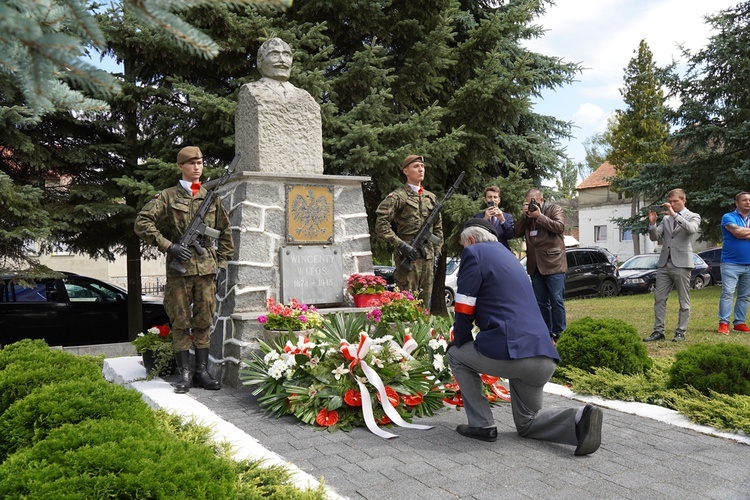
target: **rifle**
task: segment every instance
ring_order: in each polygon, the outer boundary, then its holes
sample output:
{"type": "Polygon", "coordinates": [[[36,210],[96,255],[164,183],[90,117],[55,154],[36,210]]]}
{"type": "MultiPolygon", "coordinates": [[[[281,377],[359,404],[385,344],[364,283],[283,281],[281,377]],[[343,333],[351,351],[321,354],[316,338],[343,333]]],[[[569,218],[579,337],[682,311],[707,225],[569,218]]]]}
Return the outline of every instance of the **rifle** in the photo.
{"type": "MultiPolygon", "coordinates": [[[[462,171],[458,178],[448,190],[442,200],[435,206],[411,242],[410,245],[418,251],[421,255],[426,255],[425,247],[428,241],[436,245],[440,243],[440,239],[432,234],[431,229],[444,204],[455,192],[465,176],[465,171],[462,171]]],[[[404,267],[409,271],[413,270],[408,257],[404,257],[401,261],[400,265],[404,267]]]]}
{"type": "MultiPolygon", "coordinates": [[[[240,158],[240,154],[237,153],[231,163],[225,170],[216,186],[210,191],[207,194],[185,232],[179,240],[179,245],[183,246],[187,248],[193,247],[199,256],[205,253],[199,242],[201,236],[207,236],[217,240],[221,233],[217,230],[206,225],[204,220],[206,215],[218,196],[218,190],[228,179],[233,172],[240,158]]],[[[173,258],[168,266],[183,275],[188,271],[186,269],[177,258],[173,258]]]]}

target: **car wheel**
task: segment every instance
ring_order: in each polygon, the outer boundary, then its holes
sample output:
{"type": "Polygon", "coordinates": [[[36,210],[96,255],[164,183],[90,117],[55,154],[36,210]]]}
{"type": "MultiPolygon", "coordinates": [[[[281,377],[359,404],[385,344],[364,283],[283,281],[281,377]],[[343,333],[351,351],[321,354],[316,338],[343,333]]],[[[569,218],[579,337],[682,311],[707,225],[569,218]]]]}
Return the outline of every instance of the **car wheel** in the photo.
{"type": "Polygon", "coordinates": [[[655,293],[655,281],[653,281],[648,284],[648,290],[647,288],[648,293],[655,293]]]}
{"type": "Polygon", "coordinates": [[[617,287],[615,283],[609,280],[606,280],[601,283],[599,291],[599,297],[612,297],[617,295],[617,287]]]}
{"type": "Polygon", "coordinates": [[[696,276],[696,277],[693,282],[692,287],[692,288],[696,289],[700,289],[704,288],[705,284],[704,279],[702,276],[696,276]]]}
{"type": "Polygon", "coordinates": [[[445,303],[448,307],[453,305],[454,303],[454,295],[452,291],[448,288],[445,288],[445,303]]]}

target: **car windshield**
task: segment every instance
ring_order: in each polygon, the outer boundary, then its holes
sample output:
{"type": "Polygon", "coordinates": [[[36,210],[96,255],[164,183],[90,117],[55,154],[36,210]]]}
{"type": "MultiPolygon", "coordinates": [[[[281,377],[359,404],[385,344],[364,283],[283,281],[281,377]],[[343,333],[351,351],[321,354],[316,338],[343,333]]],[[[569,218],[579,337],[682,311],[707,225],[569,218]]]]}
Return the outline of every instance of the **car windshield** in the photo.
{"type": "Polygon", "coordinates": [[[460,262],[459,260],[453,259],[455,260],[451,260],[446,263],[446,275],[449,275],[454,273],[459,266],[460,262]]]}
{"type": "Polygon", "coordinates": [[[656,269],[658,261],[659,255],[643,255],[633,257],[625,262],[619,269],[656,269]]]}

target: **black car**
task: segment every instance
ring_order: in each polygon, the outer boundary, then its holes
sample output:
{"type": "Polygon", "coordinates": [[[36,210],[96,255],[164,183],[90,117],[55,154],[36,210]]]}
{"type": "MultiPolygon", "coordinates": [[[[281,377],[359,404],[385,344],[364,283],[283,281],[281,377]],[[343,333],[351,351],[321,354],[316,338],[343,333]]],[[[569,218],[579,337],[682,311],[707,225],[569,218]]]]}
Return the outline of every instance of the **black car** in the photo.
{"type": "Polygon", "coordinates": [[[394,277],[395,267],[393,266],[388,266],[374,265],[374,274],[383,278],[386,282],[386,290],[392,291],[395,285],[394,277]]]}
{"type": "MultiPolygon", "coordinates": [[[[32,286],[24,286],[13,281],[10,276],[4,276],[0,282],[0,347],[24,339],[43,339],[51,346],[76,346],[124,342],[128,342],[128,322],[127,291],[117,286],[92,278],[64,272],[62,278],[34,280],[32,286]]],[[[143,296],[143,332],[152,326],[170,323],[160,298],[143,296]]]]}
{"type": "Polygon", "coordinates": [[[711,276],[711,284],[716,284],[721,283],[722,279],[721,273],[722,251],[722,247],[713,247],[697,253],[709,267],[709,271],[711,276]]]}
{"type": "MultiPolygon", "coordinates": [[[[600,247],[570,247],[565,249],[568,269],[566,273],[564,299],[590,296],[611,297],[619,294],[619,278],[618,269],[611,260],[614,256],[607,250],[600,247]]],[[[526,269],[526,257],[521,258],[521,263],[526,269]]]]}
{"type": "MultiPolygon", "coordinates": [[[[619,269],[620,273],[620,283],[621,293],[625,294],[640,293],[653,293],[655,289],[657,266],[659,258],[659,254],[643,254],[633,256],[622,264],[619,269]]],[[[711,277],[708,265],[694,252],[693,257],[694,267],[691,271],[690,284],[691,288],[699,289],[704,287],[711,281],[711,277]]]]}

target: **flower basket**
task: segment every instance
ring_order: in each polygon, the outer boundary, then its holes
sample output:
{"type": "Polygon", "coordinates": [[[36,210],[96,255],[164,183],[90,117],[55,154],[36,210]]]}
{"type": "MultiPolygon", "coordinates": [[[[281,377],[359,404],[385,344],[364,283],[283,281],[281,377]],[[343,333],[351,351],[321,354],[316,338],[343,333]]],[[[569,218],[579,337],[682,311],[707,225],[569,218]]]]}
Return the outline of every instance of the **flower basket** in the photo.
{"type": "MultiPolygon", "coordinates": [[[[387,282],[384,278],[375,275],[354,273],[347,278],[347,292],[355,298],[355,306],[356,304],[356,295],[378,295],[383,293],[386,289],[387,282]]],[[[360,308],[364,306],[356,306],[360,308]]]]}
{"type": "Polygon", "coordinates": [[[322,317],[314,306],[309,306],[295,299],[291,299],[290,303],[285,305],[276,302],[273,298],[268,298],[266,302],[267,314],[259,316],[258,320],[263,326],[264,330],[285,332],[294,331],[299,331],[319,328],[322,324],[322,317]]]}
{"type": "Polygon", "coordinates": [[[167,376],[176,373],[176,362],[172,353],[169,353],[169,358],[165,366],[159,366],[165,364],[160,360],[161,354],[157,351],[151,350],[147,350],[142,353],[143,365],[149,375],[154,376],[167,376]]]}
{"type": "Polygon", "coordinates": [[[148,379],[158,376],[167,375],[174,373],[176,369],[176,365],[173,352],[171,331],[169,325],[152,326],[146,333],[140,333],[131,343],[136,347],[136,352],[142,356],[144,366],[146,369],[148,379]]]}
{"type": "Polygon", "coordinates": [[[378,307],[367,313],[367,318],[375,323],[390,323],[405,322],[409,323],[418,321],[421,318],[425,318],[429,313],[422,305],[422,301],[414,297],[410,292],[390,291],[386,291],[381,294],[381,303],[378,307]]]}
{"type": "Polygon", "coordinates": [[[375,293],[371,294],[357,294],[353,295],[354,307],[378,307],[381,303],[382,293],[375,293]]]}

